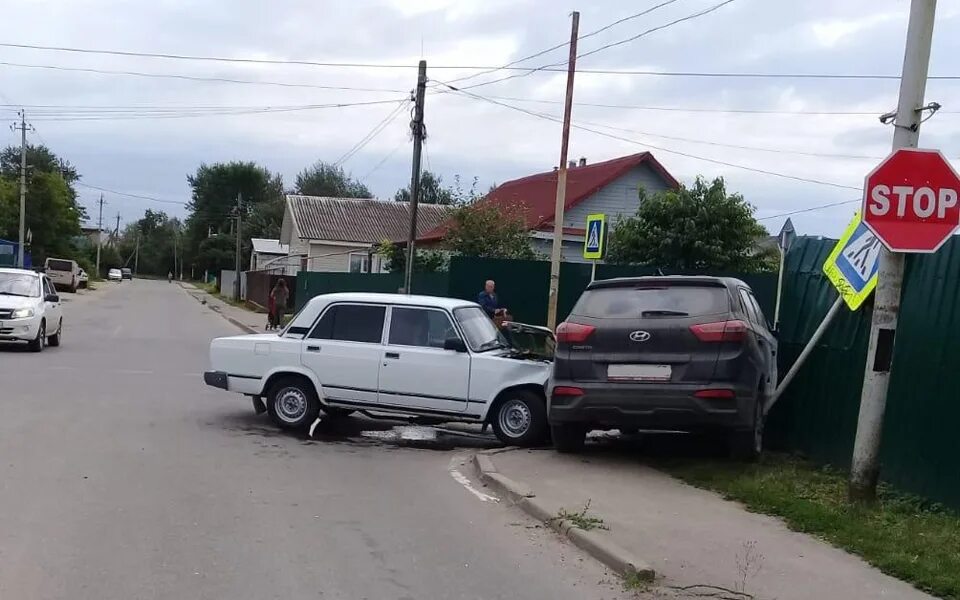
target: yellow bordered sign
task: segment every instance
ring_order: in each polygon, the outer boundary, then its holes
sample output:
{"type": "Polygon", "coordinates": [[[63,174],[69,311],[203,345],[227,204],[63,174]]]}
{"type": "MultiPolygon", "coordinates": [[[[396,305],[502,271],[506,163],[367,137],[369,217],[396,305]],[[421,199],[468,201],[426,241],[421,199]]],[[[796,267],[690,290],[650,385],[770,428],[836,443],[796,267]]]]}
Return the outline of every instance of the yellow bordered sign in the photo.
{"type": "Polygon", "coordinates": [[[606,227],[606,214],[592,214],[587,216],[586,227],[584,241],[583,258],[591,260],[599,260],[603,258],[605,249],[606,227]]]}
{"type": "Polygon", "coordinates": [[[880,255],[882,244],[878,237],[863,224],[860,213],[857,212],[824,264],[823,271],[851,310],[856,311],[877,285],[880,255]]]}

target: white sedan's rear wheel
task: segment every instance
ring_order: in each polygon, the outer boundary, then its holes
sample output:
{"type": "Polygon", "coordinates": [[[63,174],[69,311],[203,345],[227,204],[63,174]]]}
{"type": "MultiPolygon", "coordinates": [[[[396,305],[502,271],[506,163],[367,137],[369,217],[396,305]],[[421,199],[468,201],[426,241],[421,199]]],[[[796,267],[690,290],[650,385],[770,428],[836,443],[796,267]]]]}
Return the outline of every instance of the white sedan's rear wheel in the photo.
{"type": "Polygon", "coordinates": [[[272,385],[268,394],[267,408],[272,419],[279,427],[289,430],[300,430],[305,429],[316,420],[320,409],[320,404],[312,385],[307,380],[294,377],[287,377],[279,380],[272,385]]]}

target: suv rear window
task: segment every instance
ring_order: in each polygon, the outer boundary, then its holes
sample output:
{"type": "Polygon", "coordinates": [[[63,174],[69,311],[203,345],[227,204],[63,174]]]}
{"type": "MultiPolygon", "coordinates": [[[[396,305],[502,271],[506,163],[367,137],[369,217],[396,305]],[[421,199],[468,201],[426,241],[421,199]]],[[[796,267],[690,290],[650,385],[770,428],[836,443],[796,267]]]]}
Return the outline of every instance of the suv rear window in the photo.
{"type": "Polygon", "coordinates": [[[725,288],[714,286],[674,286],[649,286],[601,288],[585,291],[572,311],[574,315],[596,318],[640,318],[645,313],[659,313],[663,316],[700,316],[730,311],[729,297],[725,288]]]}
{"type": "Polygon", "coordinates": [[[47,261],[47,270],[70,272],[74,271],[73,270],[73,264],[71,261],[51,259],[47,261]]]}

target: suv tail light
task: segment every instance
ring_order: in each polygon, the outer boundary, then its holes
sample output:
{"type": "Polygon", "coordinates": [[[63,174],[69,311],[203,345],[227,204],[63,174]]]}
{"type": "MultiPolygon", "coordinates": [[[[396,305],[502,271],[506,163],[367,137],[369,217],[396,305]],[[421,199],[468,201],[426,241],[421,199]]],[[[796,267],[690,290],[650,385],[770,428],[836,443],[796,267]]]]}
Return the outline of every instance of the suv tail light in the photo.
{"type": "Polygon", "coordinates": [[[556,334],[556,341],[559,343],[583,343],[595,330],[594,326],[585,325],[574,323],[563,322],[557,327],[556,334]]]}
{"type": "Polygon", "coordinates": [[[731,320],[727,321],[693,325],[689,327],[691,331],[701,342],[739,342],[745,339],[749,327],[743,320],[731,320]]]}

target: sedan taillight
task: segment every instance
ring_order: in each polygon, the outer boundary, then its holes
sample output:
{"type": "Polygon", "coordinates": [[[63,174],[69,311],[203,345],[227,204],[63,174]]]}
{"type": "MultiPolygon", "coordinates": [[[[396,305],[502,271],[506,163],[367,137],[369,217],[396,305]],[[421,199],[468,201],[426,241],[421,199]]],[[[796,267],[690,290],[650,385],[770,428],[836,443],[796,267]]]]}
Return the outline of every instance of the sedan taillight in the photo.
{"type": "Polygon", "coordinates": [[[585,342],[590,335],[595,331],[595,327],[576,323],[563,322],[557,327],[556,334],[556,341],[559,343],[570,343],[579,344],[585,342]]]}
{"type": "Polygon", "coordinates": [[[749,329],[747,323],[741,320],[731,320],[727,321],[693,325],[689,327],[691,331],[701,342],[740,342],[744,340],[749,329]]]}

